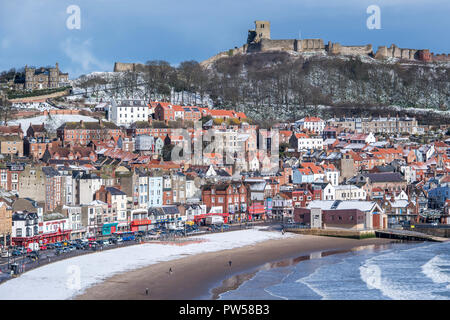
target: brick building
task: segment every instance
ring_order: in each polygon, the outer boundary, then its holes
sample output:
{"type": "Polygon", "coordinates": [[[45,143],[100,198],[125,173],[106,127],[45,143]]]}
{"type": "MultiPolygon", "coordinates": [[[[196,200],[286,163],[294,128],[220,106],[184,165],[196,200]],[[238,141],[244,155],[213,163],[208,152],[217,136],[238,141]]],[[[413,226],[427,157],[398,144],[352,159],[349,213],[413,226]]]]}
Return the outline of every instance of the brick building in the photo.
{"type": "Polygon", "coordinates": [[[229,221],[236,221],[246,219],[247,208],[248,206],[247,189],[245,185],[241,183],[223,183],[225,184],[211,185],[206,185],[202,187],[202,200],[209,210],[213,207],[222,207],[223,213],[229,213],[229,221]]]}
{"type": "Polygon", "coordinates": [[[57,129],[57,136],[63,141],[64,145],[70,144],[71,145],[81,145],[85,146],[91,142],[96,143],[113,139],[117,141],[120,136],[124,136],[124,134],[120,128],[116,125],[114,123],[101,121],[95,122],[85,122],[81,120],[80,122],[66,122],[57,129]]]}

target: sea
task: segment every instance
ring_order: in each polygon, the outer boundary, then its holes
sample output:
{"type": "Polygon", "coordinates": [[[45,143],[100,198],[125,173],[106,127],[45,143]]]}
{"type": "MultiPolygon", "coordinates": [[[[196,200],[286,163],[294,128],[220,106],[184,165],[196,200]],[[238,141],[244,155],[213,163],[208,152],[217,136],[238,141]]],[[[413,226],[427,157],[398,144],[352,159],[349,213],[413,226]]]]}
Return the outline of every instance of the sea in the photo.
{"type": "Polygon", "coordinates": [[[243,299],[256,300],[395,300],[450,300],[450,242],[441,243],[429,242],[423,243],[403,243],[367,246],[340,253],[326,252],[315,252],[308,255],[290,259],[281,263],[269,263],[257,270],[253,277],[239,285],[236,289],[219,294],[218,300],[239,300],[243,299]]]}

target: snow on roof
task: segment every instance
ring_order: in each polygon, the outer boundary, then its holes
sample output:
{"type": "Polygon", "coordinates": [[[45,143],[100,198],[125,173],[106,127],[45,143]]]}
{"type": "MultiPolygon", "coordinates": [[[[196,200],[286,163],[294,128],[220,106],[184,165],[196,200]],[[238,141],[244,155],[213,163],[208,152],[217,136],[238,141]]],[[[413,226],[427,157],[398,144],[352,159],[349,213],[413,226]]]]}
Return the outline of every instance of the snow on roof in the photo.
{"type": "Polygon", "coordinates": [[[390,203],[390,204],[392,208],[403,208],[408,206],[409,202],[408,200],[397,200],[390,203]]]}
{"type": "Polygon", "coordinates": [[[376,203],[371,201],[357,201],[349,200],[351,201],[327,200],[314,200],[308,204],[307,209],[315,208],[319,208],[323,210],[332,210],[332,206],[336,210],[346,210],[357,209],[364,212],[368,212],[372,210],[376,205],[376,203]]]}

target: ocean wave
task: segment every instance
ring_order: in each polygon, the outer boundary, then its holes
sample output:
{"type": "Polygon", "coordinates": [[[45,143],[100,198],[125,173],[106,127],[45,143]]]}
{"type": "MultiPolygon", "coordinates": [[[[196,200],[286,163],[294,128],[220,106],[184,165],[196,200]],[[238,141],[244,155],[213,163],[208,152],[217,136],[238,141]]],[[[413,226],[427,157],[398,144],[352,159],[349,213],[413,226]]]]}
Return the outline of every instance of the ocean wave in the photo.
{"type": "Polygon", "coordinates": [[[450,260],[448,260],[448,255],[445,259],[443,255],[437,255],[431,259],[425,264],[421,268],[423,273],[435,283],[440,284],[447,284],[447,289],[450,289],[450,274],[444,270],[450,268],[450,260]]]}
{"type": "Polygon", "coordinates": [[[433,283],[437,283],[441,284],[450,282],[450,275],[445,274],[440,268],[440,266],[450,266],[449,262],[436,255],[436,252],[441,246],[433,244],[426,244],[418,247],[396,250],[369,258],[359,268],[361,280],[364,282],[369,290],[375,289],[380,291],[383,295],[391,299],[398,300],[422,300],[449,299],[439,293],[443,293],[440,287],[436,287],[433,283]],[[432,282],[423,277],[424,273],[432,282]],[[429,261],[423,265],[423,261],[429,261]]]}

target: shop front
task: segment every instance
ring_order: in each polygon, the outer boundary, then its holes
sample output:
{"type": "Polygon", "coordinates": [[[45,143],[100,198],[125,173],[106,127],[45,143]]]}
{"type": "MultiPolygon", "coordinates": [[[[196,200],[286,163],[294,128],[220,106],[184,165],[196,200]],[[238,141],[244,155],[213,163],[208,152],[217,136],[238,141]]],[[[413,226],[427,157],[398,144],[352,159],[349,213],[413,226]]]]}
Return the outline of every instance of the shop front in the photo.
{"type": "Polygon", "coordinates": [[[152,221],[149,219],[142,219],[140,220],[135,220],[131,221],[130,225],[131,231],[135,232],[136,231],[148,231],[152,229],[152,225],[151,227],[152,221]]]}
{"type": "Polygon", "coordinates": [[[102,236],[109,235],[116,233],[118,223],[105,223],[107,224],[103,224],[102,229],[102,236]]]}
{"type": "Polygon", "coordinates": [[[194,221],[197,225],[205,225],[205,221],[207,216],[222,216],[225,224],[229,222],[229,213],[208,213],[206,214],[202,214],[195,216],[194,221]]]}
{"type": "Polygon", "coordinates": [[[58,231],[50,233],[41,234],[36,236],[30,237],[12,237],[12,246],[20,246],[27,247],[31,244],[36,243],[40,245],[70,240],[71,230],[63,230],[65,231],[58,230],[58,231]]]}
{"type": "Polygon", "coordinates": [[[258,203],[254,202],[249,208],[249,220],[252,221],[256,221],[265,220],[266,218],[266,214],[265,207],[263,203],[258,203]]]}

